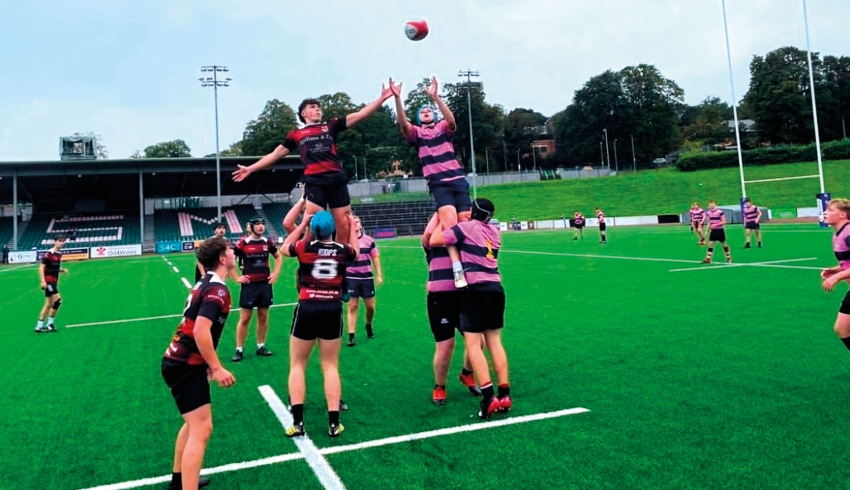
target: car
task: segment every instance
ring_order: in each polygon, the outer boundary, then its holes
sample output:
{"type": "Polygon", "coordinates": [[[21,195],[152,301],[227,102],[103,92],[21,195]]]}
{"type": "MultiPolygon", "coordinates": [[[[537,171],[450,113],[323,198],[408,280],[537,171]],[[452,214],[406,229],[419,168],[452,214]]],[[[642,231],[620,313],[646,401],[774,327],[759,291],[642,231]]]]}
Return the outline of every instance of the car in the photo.
{"type": "Polygon", "coordinates": [[[652,161],[652,165],[656,167],[662,166],[667,164],[667,160],[664,158],[657,158],[652,161]]]}

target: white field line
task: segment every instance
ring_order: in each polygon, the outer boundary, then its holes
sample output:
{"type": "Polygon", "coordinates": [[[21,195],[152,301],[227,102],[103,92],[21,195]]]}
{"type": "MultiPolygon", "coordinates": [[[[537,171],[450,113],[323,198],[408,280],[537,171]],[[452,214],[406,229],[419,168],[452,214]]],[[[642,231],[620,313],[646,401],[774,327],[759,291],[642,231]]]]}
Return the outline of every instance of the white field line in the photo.
{"type": "Polygon", "coordinates": [[[0,268],[0,273],[7,272],[24,268],[32,266],[34,264],[26,264],[24,265],[15,266],[1,269],[0,268]]]}
{"type": "MultiPolygon", "coordinates": [[[[583,254],[532,251],[512,250],[500,249],[499,254],[509,253],[556,256],[584,258],[615,259],[626,260],[647,261],[698,264],[702,261],[680,259],[658,258],[635,257],[623,256],[611,256],[605,255],[583,254]]],[[[422,247],[400,246],[385,246],[382,248],[407,249],[413,249],[422,250],[422,247]]]]}
{"type": "MultiPolygon", "coordinates": [[[[324,488],[332,490],[343,490],[346,488],[336,473],[324,457],[320,454],[318,449],[308,435],[291,438],[308,464],[313,470],[324,488]]],[[[277,417],[285,430],[294,423],[291,415],[287,410],[283,403],[270,386],[266,385],[258,387],[261,394],[277,417]]]]}
{"type": "Polygon", "coordinates": [[[184,284],[188,289],[192,289],[192,285],[185,277],[181,277],[182,280],[184,284]]]}
{"type": "Polygon", "coordinates": [[[817,270],[821,270],[824,268],[816,267],[795,266],[779,265],[784,263],[817,260],[817,258],[801,258],[797,259],[788,259],[763,262],[749,263],[731,263],[733,264],[719,263],[715,266],[691,268],[673,269],[668,272],[700,271],[714,269],[719,269],[733,267],[751,266],[756,267],[769,267],[794,269],[817,270]]]}
{"type": "MultiPolygon", "coordinates": [[[[176,314],[160,316],[148,317],[129,319],[106,321],[67,325],[66,328],[72,328],[90,326],[127,323],[134,322],[155,320],[173,318],[178,318],[182,316],[182,314],[176,314]]],[[[270,308],[294,306],[298,303],[286,303],[284,304],[272,305],[270,308]]]]}
{"type": "MultiPolygon", "coordinates": [[[[411,434],[403,436],[392,437],[355,444],[318,449],[318,453],[322,455],[335,454],[436,437],[446,435],[483,430],[499,427],[584,413],[591,411],[581,407],[550,412],[510,418],[411,434]]],[[[304,459],[304,455],[300,452],[259,459],[246,462],[234,463],[201,470],[201,475],[208,475],[264,466],[290,461],[304,459]]],[[[170,481],[171,475],[162,476],[88,488],[84,490],[126,490],[170,481]]]]}
{"type": "Polygon", "coordinates": [[[179,274],[179,269],[176,268],[178,267],[172,266],[172,268],[174,272],[179,274]]]}

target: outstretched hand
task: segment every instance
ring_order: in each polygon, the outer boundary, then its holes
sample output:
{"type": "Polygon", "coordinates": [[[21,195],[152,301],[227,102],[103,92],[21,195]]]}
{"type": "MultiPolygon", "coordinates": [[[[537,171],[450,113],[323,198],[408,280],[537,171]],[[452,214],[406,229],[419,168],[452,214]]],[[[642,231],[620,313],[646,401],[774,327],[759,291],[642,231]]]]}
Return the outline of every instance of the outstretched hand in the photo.
{"type": "Polygon", "coordinates": [[[393,95],[393,96],[398,97],[401,95],[402,83],[397,84],[394,84],[393,79],[389,77],[389,87],[393,95]]]}
{"type": "Polygon", "coordinates": [[[249,176],[251,172],[248,167],[242,165],[238,165],[237,171],[232,172],[234,182],[240,182],[249,176]]]}
{"type": "Polygon", "coordinates": [[[393,89],[392,83],[390,80],[390,85],[389,87],[382,84],[381,99],[381,100],[385,101],[391,97],[395,96],[393,89]]]}
{"type": "Polygon", "coordinates": [[[430,83],[426,86],[422,88],[427,94],[433,98],[437,98],[438,90],[438,83],[436,77],[432,77],[430,83]]]}

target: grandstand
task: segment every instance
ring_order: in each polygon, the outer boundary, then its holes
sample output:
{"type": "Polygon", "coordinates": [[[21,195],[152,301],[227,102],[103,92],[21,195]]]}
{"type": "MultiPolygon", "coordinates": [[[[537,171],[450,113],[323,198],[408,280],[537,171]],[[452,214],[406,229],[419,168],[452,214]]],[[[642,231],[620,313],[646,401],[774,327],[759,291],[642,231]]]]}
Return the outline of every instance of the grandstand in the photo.
{"type": "MultiPolygon", "coordinates": [[[[203,239],[213,235],[217,208],[189,208],[187,209],[155,210],[154,218],[155,236],[157,241],[175,241],[203,239]]],[[[222,208],[223,221],[227,229],[226,236],[233,238],[243,236],[245,232],[245,225],[250,219],[258,214],[257,210],[251,205],[246,204],[222,208]]]]}
{"type": "Polygon", "coordinates": [[[430,201],[415,201],[411,202],[400,202],[353,205],[353,213],[360,217],[362,225],[367,234],[373,235],[377,229],[393,228],[397,235],[415,235],[423,233],[427,223],[434,211],[434,204],[430,201]]]}
{"type": "Polygon", "coordinates": [[[262,210],[268,219],[267,228],[271,234],[272,232],[279,236],[285,236],[286,233],[282,225],[283,220],[288,212],[294,206],[289,202],[273,202],[271,203],[264,203],[262,206],[262,210]]]}
{"type": "Polygon", "coordinates": [[[68,246],[90,247],[135,244],[142,243],[137,210],[129,212],[77,213],[58,214],[52,213],[34,215],[29,222],[24,233],[20,237],[18,243],[18,250],[26,250],[34,248],[43,249],[52,246],[55,234],[64,234],[68,239],[68,246]]]}

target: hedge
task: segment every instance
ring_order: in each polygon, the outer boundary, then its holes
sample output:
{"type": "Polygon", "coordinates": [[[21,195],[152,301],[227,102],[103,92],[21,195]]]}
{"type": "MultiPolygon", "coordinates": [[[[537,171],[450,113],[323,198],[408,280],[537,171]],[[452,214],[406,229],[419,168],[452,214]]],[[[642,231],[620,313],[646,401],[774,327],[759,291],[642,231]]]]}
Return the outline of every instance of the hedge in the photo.
{"type": "MultiPolygon", "coordinates": [[[[817,160],[816,145],[811,144],[804,146],[791,146],[750,150],[743,151],[743,161],[745,165],[766,165],[788,163],[809,162],[817,160]]],[[[689,171],[738,166],[737,151],[727,150],[722,152],[700,153],[694,153],[681,155],[676,163],[677,168],[681,171],[689,171]]],[[[823,160],[841,160],[850,159],[850,140],[828,142],[821,145],[822,155],[823,160]]]]}

